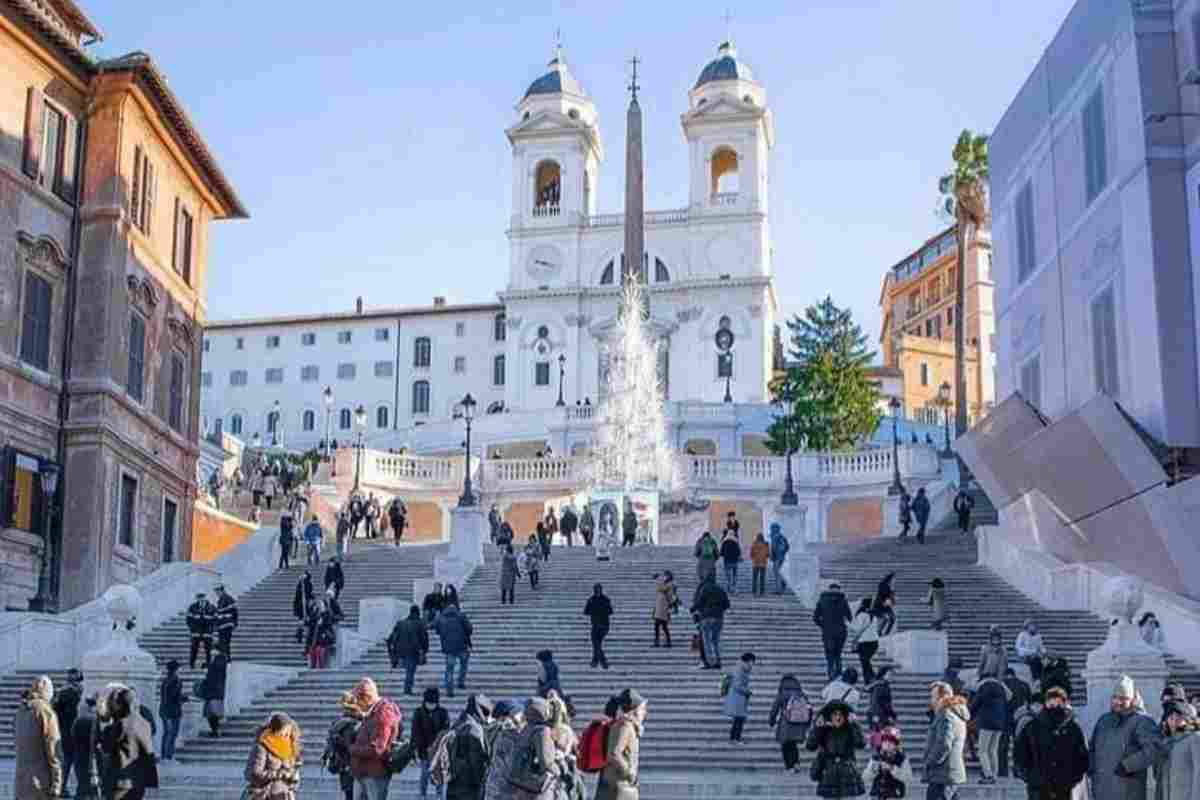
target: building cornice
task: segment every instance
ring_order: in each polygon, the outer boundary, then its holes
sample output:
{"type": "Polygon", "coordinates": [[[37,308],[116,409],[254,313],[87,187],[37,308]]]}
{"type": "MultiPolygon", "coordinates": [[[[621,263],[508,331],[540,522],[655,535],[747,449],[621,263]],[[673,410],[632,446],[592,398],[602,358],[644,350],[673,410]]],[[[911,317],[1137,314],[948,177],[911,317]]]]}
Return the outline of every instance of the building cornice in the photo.
{"type": "MultiPolygon", "coordinates": [[[[772,277],[768,276],[745,276],[726,279],[695,279],[648,285],[647,289],[650,296],[683,293],[694,289],[751,287],[756,288],[766,288],[771,292],[772,304],[775,302],[772,277]]],[[[620,296],[621,287],[617,285],[595,286],[581,286],[577,284],[545,289],[518,289],[501,292],[499,298],[505,302],[553,298],[574,297],[582,299],[590,297],[603,298],[620,296]]]]}
{"type": "Polygon", "coordinates": [[[460,313],[499,312],[505,310],[501,303],[468,303],[439,306],[405,307],[380,308],[359,313],[352,311],[328,314],[290,315],[268,317],[216,320],[206,323],[204,327],[206,333],[249,328],[371,320],[392,320],[411,317],[432,316],[460,313]]]}

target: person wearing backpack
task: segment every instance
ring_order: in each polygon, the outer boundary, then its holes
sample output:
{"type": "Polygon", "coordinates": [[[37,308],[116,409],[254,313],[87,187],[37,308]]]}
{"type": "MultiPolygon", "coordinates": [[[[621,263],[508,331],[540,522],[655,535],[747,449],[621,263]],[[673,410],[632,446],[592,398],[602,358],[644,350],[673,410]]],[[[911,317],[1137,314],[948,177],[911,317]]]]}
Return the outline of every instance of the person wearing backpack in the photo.
{"type": "Polygon", "coordinates": [[[756,538],[751,547],[750,555],[752,567],[752,594],[762,596],[766,594],[766,578],[767,568],[770,558],[770,546],[761,532],[756,538]]]}
{"type": "Polygon", "coordinates": [[[326,746],[321,758],[322,765],[332,774],[337,775],[340,787],[345,800],[354,800],[355,780],[350,771],[350,746],[356,737],[364,715],[352,692],[343,692],[340,703],[342,715],[332,723],[327,734],[326,746]]]}
{"type": "Polygon", "coordinates": [[[481,800],[485,785],[489,762],[484,732],[491,720],[493,706],[490,700],[483,694],[473,694],[468,697],[466,706],[453,728],[454,738],[447,746],[449,751],[449,780],[445,782],[447,800],[481,800]]]}
{"type": "Polygon", "coordinates": [[[354,699],[361,708],[365,709],[363,722],[350,747],[350,770],[357,784],[359,800],[386,800],[391,776],[388,764],[389,752],[392,744],[402,733],[402,713],[394,703],[380,695],[376,684],[371,678],[362,678],[354,689],[354,699]]]}
{"type": "Polygon", "coordinates": [[[454,688],[464,689],[469,660],[471,635],[473,631],[470,621],[460,610],[456,602],[449,603],[437,617],[434,627],[439,636],[445,661],[444,687],[448,697],[454,697],[454,688]],[[454,678],[456,664],[458,668],[458,680],[456,685],[454,678]]]}
{"type": "Polygon", "coordinates": [[[891,686],[888,676],[892,670],[892,666],[885,666],[875,675],[875,680],[866,687],[868,695],[868,706],[867,721],[868,729],[875,730],[882,727],[886,721],[896,719],[897,715],[894,705],[891,686]]]}
{"type": "Polygon", "coordinates": [[[559,776],[561,771],[550,723],[550,709],[546,699],[535,697],[527,701],[524,714],[525,724],[514,745],[510,763],[508,780],[513,800],[554,800],[559,776]]]}
{"type": "Polygon", "coordinates": [[[524,721],[521,709],[510,701],[498,701],[495,705],[492,723],[485,732],[485,740],[490,759],[483,796],[485,800],[512,800],[513,794],[508,779],[513,756],[519,736],[524,727],[524,721]]]}
{"type": "MultiPolygon", "coordinates": [[[[433,746],[439,735],[450,727],[449,715],[445,708],[441,707],[438,687],[428,687],[424,692],[422,705],[417,708],[412,718],[412,743],[421,769],[419,783],[419,792],[422,800],[427,799],[430,780],[430,771],[433,746]]],[[[435,797],[444,798],[444,787],[435,787],[435,797]]]]}
{"type": "Polygon", "coordinates": [[[785,770],[795,772],[801,772],[799,748],[806,738],[813,718],[813,709],[802,687],[800,680],[793,673],[787,673],[781,678],[777,695],[769,713],[768,720],[770,727],[774,728],[776,740],[781,746],[785,770]]]}
{"type": "Polygon", "coordinates": [[[710,574],[715,577],[716,569],[716,564],[719,554],[719,548],[710,531],[705,531],[697,542],[694,549],[694,556],[697,560],[697,578],[702,584],[710,574]]]}
{"type": "Polygon", "coordinates": [[[771,522],[771,568],[772,578],[775,583],[775,594],[783,594],[787,589],[787,582],[783,576],[783,564],[787,559],[788,551],[792,549],[792,545],[783,534],[783,529],[778,522],[771,522]]]}
{"type": "Polygon", "coordinates": [[[606,761],[601,771],[594,800],[640,800],[640,742],[647,713],[647,702],[636,689],[628,688],[619,695],[619,711],[609,730],[606,739],[606,761]]]}
{"type": "Polygon", "coordinates": [[[745,722],[749,715],[749,704],[752,693],[750,688],[751,676],[756,660],[755,654],[747,652],[741,656],[739,667],[732,677],[728,690],[725,695],[724,710],[725,715],[732,718],[732,724],[730,732],[730,743],[744,744],[742,737],[745,722]]]}

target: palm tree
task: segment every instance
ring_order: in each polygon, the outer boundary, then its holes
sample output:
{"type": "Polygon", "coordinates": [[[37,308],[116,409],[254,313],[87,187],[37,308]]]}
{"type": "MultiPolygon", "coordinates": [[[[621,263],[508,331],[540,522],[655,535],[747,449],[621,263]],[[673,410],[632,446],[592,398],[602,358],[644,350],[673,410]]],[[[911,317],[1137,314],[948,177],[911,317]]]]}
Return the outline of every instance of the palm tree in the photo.
{"type": "Polygon", "coordinates": [[[979,228],[990,225],[988,136],[963,129],[952,152],[953,170],[939,179],[939,190],[942,196],[941,210],[955,220],[955,231],[957,246],[957,262],[955,296],[955,423],[956,436],[960,436],[967,431],[968,411],[965,354],[965,280],[967,248],[979,228]]]}

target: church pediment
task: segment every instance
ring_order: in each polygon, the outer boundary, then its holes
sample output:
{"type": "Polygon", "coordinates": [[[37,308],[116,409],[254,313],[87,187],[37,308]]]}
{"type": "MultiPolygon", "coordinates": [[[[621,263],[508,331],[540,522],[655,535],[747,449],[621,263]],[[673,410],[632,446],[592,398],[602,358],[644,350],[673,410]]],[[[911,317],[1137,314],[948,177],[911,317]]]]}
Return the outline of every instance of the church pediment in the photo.
{"type": "Polygon", "coordinates": [[[583,121],[558,112],[542,110],[508,129],[507,133],[511,137],[516,137],[524,134],[554,132],[577,132],[584,133],[589,132],[590,126],[583,121]]]}
{"type": "Polygon", "coordinates": [[[754,114],[758,115],[764,113],[764,109],[752,103],[737,99],[731,95],[721,95],[717,99],[704,104],[688,112],[687,117],[693,120],[735,115],[754,114]]]}

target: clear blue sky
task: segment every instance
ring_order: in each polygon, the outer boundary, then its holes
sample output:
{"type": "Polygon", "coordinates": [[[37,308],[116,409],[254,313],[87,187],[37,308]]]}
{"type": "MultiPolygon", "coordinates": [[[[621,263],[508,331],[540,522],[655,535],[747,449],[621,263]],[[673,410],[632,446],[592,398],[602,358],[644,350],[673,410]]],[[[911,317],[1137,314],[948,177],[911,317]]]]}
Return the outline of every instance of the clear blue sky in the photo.
{"type": "Polygon", "coordinates": [[[935,212],[937,178],[946,168],[952,143],[962,127],[991,130],[1072,6],[1072,0],[876,0],[636,2],[409,3],[359,0],[338,3],[214,0],[81,0],[108,39],[97,48],[103,56],[143,48],[159,63],[250,210],[250,221],[220,223],[211,233],[209,298],[210,318],[349,309],[361,293],[370,305],[422,304],[441,294],[453,301],[490,301],[506,282],[508,244],[504,233],[510,209],[510,151],[503,131],[514,119],[514,105],[551,56],[555,28],[561,28],[568,61],[597,104],[608,154],[598,188],[601,211],[620,210],[627,58],[641,56],[649,209],[687,205],[687,158],[679,123],[689,89],[723,37],[727,4],[739,53],[765,85],[776,122],[771,217],[780,315],[791,315],[827,293],[853,309],[874,342],[879,333],[878,292],[883,271],[941,226],[935,212]]]}

